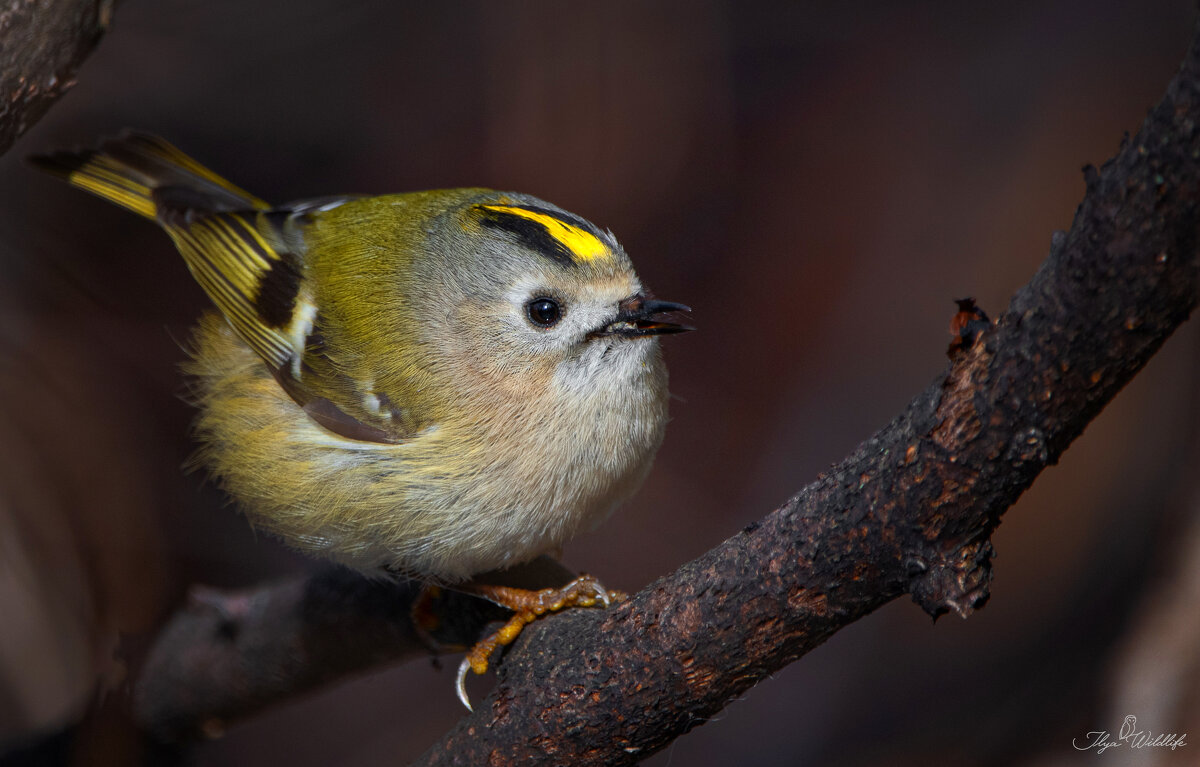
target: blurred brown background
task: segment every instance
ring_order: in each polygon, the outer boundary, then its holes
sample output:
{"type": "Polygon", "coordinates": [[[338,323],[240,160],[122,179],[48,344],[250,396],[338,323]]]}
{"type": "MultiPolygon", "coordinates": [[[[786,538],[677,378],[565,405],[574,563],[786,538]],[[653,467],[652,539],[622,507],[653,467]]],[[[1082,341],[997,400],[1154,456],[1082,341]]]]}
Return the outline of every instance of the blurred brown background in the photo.
{"type": "MultiPolygon", "coordinates": [[[[141,220],[33,172],[20,157],[134,127],[159,133],[253,193],[277,201],[327,194],[478,185],[532,192],[613,229],[659,296],[692,304],[698,333],[668,340],[674,419],[652,476],[633,504],[567,549],[567,565],[597,574],[611,587],[635,591],[769,511],[886,422],[943,370],[953,299],[971,294],[995,317],[1036,268],[1083,194],[1082,164],[1105,161],[1161,95],[1190,39],[1195,10],[1188,0],[1057,0],[969,3],[572,3],[127,0],[70,94],[0,162],[0,728],[0,751],[59,734],[25,761],[59,757],[78,764],[132,763],[137,750],[123,722],[130,668],[189,584],[251,585],[310,565],[252,530],[201,476],[180,470],[190,451],[179,347],[205,303],[165,236],[141,220]]],[[[1196,594],[1178,590],[1177,564],[1200,547],[1183,543],[1196,508],[1200,331],[1187,325],[1008,515],[994,538],[999,555],[991,603],[968,621],[930,619],[905,599],[854,625],[649,761],[651,765],[931,764],[1084,764],[1095,758],[1200,763],[1200,742],[1174,753],[1078,754],[1070,742],[1132,713],[1150,730],[1200,733],[1196,637],[1175,624],[1197,611],[1196,594]],[[1140,647],[1162,678],[1185,683],[1165,707],[1163,685],[1147,684],[1135,710],[1120,681],[1140,647]],[[1154,649],[1180,632],[1183,650],[1154,649]]],[[[196,749],[193,764],[395,765],[416,757],[461,715],[448,670],[418,663],[380,672],[281,707],[196,749]]]]}

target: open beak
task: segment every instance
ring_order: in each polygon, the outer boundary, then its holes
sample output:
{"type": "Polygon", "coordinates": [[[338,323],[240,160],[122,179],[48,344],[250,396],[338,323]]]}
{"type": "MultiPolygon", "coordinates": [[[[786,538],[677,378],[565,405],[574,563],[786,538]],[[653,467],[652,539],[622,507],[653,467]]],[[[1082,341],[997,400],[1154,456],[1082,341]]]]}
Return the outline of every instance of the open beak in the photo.
{"type": "Polygon", "coordinates": [[[696,329],[690,326],[662,320],[661,315],[679,312],[687,312],[692,311],[688,306],[678,303],[653,299],[637,294],[621,301],[618,305],[618,316],[607,325],[591,333],[591,337],[618,336],[630,338],[653,336],[686,332],[696,329]]]}

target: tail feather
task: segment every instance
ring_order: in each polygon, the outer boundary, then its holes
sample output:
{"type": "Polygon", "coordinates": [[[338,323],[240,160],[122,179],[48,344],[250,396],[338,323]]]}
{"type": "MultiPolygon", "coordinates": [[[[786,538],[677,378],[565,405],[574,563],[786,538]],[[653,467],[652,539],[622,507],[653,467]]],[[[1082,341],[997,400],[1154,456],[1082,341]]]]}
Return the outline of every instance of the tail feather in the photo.
{"type": "Polygon", "coordinates": [[[290,209],[282,209],[283,218],[267,215],[270,206],[210,171],[167,142],[149,134],[127,132],[93,150],[59,152],[30,158],[34,165],[100,197],[157,222],[174,241],[191,273],[243,340],[276,372],[301,357],[313,312],[301,295],[302,258],[290,250],[290,245],[280,228],[289,220],[290,209]]]}
{"type": "Polygon", "coordinates": [[[42,170],[61,177],[74,186],[88,191],[149,219],[158,219],[183,209],[204,212],[263,210],[270,208],[268,204],[239,188],[200,164],[166,141],[150,134],[127,131],[118,137],[103,142],[99,149],[31,156],[30,161],[42,170]]]}

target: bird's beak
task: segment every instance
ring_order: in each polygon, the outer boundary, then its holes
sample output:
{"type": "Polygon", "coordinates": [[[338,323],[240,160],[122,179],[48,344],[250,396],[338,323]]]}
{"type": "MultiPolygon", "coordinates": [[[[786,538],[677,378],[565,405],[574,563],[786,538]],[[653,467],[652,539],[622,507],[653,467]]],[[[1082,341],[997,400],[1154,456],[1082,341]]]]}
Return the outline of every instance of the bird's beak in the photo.
{"type": "Polygon", "coordinates": [[[618,305],[618,313],[615,319],[607,325],[593,332],[591,337],[610,336],[618,336],[630,338],[653,336],[686,332],[695,329],[690,326],[662,320],[660,315],[678,312],[691,312],[688,306],[678,303],[647,298],[639,293],[621,301],[618,305]]]}

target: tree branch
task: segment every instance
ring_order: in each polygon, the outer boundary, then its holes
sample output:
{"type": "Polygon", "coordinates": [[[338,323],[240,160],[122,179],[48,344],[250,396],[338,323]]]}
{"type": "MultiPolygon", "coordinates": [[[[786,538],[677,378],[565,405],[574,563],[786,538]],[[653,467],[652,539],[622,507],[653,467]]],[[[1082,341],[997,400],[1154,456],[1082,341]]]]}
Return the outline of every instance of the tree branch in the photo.
{"type": "MultiPolygon", "coordinates": [[[[1005,511],[1047,465],[1051,465],[1195,308],[1200,290],[1200,132],[1200,56],[1195,39],[1182,67],[1136,137],[1099,171],[1086,169],[1087,192],[1069,233],[1054,235],[1050,255],[1000,319],[954,353],[950,369],[858,450],[770,515],[611,610],[574,610],[530,625],[499,668],[499,682],[490,696],[421,758],[420,764],[626,764],[643,759],[708,718],[756,682],[819,645],[834,632],[906,592],[934,617],[949,610],[965,617],[987,599],[991,574],[989,537],[1005,511]]],[[[187,675],[172,680],[178,695],[199,681],[187,675]]],[[[315,627],[284,626],[280,642],[315,627]]],[[[149,666],[141,683],[146,692],[161,671],[149,666]]],[[[348,613],[359,611],[355,599],[338,601],[348,613]]],[[[347,670],[343,664],[331,672],[304,670],[323,678],[347,670]]],[[[146,709],[145,726],[155,727],[154,711],[146,709]]],[[[294,585],[261,598],[282,597],[294,585]]]]}
{"type": "Polygon", "coordinates": [[[1197,304],[1200,276],[1197,236],[1200,219],[1200,49],[1195,38],[1178,73],[1136,137],[1099,171],[1086,170],[1087,192],[1068,234],[1054,237],[1050,255],[995,325],[957,356],[948,374],[912,401],[905,412],[825,475],[767,517],[606,613],[579,610],[532,627],[500,669],[500,681],[490,697],[421,758],[419,764],[524,764],[547,761],[577,765],[611,765],[639,761],[704,721],[759,680],[814,648],[842,627],[907,592],[933,616],[951,609],[964,616],[987,600],[992,533],[1001,515],[1140,369],[1197,304]]]}
{"type": "MultiPolygon", "coordinates": [[[[508,616],[505,610],[475,597],[447,590],[418,604],[419,628],[412,619],[422,591],[419,584],[409,581],[371,580],[354,571],[332,565],[312,574],[241,592],[223,592],[203,587],[193,588],[187,603],[160,632],[142,668],[133,701],[135,721],[158,742],[176,742],[220,735],[228,723],[250,716],[271,704],[368,668],[470,647],[488,623],[508,616]]],[[[546,557],[492,576],[498,583],[534,589],[565,584],[576,575],[554,560],[546,557]]]]}
{"type": "Polygon", "coordinates": [[[75,72],[99,40],[111,20],[114,0],[7,0],[0,9],[0,70],[0,152],[4,153],[21,134],[40,119],[53,103],[75,84],[75,72]]]}

